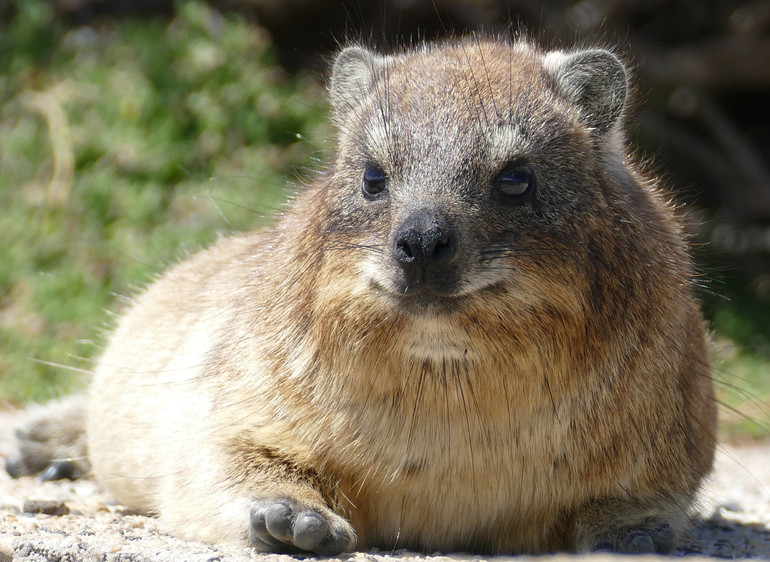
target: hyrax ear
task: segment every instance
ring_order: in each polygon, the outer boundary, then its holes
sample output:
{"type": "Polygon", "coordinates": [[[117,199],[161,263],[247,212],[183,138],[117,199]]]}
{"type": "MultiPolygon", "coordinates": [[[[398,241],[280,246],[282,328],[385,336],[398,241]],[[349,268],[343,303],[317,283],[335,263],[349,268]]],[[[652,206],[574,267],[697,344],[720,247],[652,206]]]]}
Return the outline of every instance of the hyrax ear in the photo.
{"type": "Polygon", "coordinates": [[[356,108],[364,97],[370,90],[374,81],[387,64],[387,58],[358,46],[354,46],[343,49],[337,56],[334,62],[330,84],[330,97],[334,110],[340,115],[356,108]]]}
{"type": "Polygon", "coordinates": [[[607,132],[619,120],[623,113],[627,96],[627,79],[626,68],[615,55],[608,51],[600,49],[592,49],[573,53],[554,52],[547,55],[545,61],[547,69],[554,76],[559,88],[578,108],[581,118],[587,125],[600,133],[607,132]]]}

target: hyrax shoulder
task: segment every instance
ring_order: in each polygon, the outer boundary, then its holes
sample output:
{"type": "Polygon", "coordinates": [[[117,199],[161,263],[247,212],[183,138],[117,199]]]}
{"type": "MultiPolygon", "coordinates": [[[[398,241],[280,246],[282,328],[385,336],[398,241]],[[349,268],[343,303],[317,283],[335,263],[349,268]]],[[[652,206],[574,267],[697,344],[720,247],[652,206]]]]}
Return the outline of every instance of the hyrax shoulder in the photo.
{"type": "Polygon", "coordinates": [[[330,83],[337,147],[326,170],[272,229],[227,239],[167,272],[126,313],[97,367],[90,393],[87,428],[89,455],[95,474],[121,502],[156,513],[177,534],[215,542],[248,540],[259,550],[326,554],[366,547],[517,553],[560,549],[668,552],[685,529],[692,500],[712,461],[715,416],[703,324],[692,291],[692,269],[679,223],[653,181],[640,177],[627,157],[623,128],[628,71],[609,51],[542,52],[530,44],[470,39],[425,45],[389,56],[350,46],[337,56],[330,83]]]}

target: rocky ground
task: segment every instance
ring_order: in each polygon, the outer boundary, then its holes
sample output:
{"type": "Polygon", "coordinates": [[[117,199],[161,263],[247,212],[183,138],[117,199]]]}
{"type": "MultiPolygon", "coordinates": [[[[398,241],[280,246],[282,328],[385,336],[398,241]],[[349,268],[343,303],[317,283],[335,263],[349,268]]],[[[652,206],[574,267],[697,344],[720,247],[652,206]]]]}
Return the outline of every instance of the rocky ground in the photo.
{"type": "MultiPolygon", "coordinates": [[[[113,503],[96,482],[88,478],[74,482],[42,482],[30,477],[12,480],[2,471],[0,475],[0,561],[68,561],[137,562],[205,561],[240,562],[255,560],[266,562],[293,561],[293,557],[277,555],[257,555],[247,548],[221,548],[177,539],[164,533],[155,519],[141,516],[113,503]]],[[[701,511],[703,515],[689,541],[677,552],[694,560],[701,557],[770,559],[770,443],[761,445],[720,447],[713,477],[703,494],[701,511]]],[[[481,557],[465,555],[417,555],[405,551],[356,553],[338,558],[347,562],[386,562],[390,560],[420,559],[426,562],[477,562],[481,557]]],[[[4,408],[0,413],[0,458],[12,452],[12,431],[17,414],[4,408]]],[[[615,558],[610,555],[595,555],[594,558],[615,558]]],[[[640,562],[657,557],[637,557],[640,562]]],[[[557,558],[575,558],[560,554],[557,558]]],[[[504,557],[499,557],[496,562],[503,562],[504,557]]]]}

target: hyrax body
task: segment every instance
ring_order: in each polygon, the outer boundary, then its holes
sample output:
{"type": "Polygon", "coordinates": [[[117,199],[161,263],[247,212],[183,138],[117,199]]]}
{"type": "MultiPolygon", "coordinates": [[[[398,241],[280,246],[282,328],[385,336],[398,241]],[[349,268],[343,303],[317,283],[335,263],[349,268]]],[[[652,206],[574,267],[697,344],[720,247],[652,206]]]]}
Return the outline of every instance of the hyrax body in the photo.
{"type": "MultiPolygon", "coordinates": [[[[685,529],[695,493],[712,463],[715,414],[702,319],[692,293],[692,271],[681,229],[662,194],[630,166],[624,143],[623,117],[627,94],[627,72],[615,56],[604,50],[544,53],[529,44],[468,39],[424,46],[387,57],[354,46],[341,51],[334,65],[330,91],[338,134],[331,166],[270,229],[228,238],[171,269],[135,301],[120,322],[95,370],[87,405],[87,451],[95,475],[121,503],[157,514],[178,535],[212,542],[247,541],[263,551],[310,551],[325,554],[366,547],[507,553],[576,549],[668,552],[685,529]]],[[[21,429],[22,455],[8,463],[16,474],[44,465],[23,452],[40,416],[21,429]]]]}

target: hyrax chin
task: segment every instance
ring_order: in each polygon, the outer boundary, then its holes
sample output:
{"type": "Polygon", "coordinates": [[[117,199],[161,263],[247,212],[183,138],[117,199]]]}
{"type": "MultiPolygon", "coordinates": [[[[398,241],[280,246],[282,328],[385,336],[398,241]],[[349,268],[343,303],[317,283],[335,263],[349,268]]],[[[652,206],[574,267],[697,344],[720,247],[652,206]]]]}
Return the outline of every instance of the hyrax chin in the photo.
{"type": "MultiPolygon", "coordinates": [[[[248,541],[259,551],[334,553],[369,547],[495,553],[543,552],[561,549],[668,552],[686,529],[694,496],[713,461],[715,413],[702,319],[692,293],[692,269],[680,226],[662,194],[630,166],[622,132],[628,72],[614,55],[604,50],[542,52],[530,44],[470,39],[433,44],[385,57],[356,46],[342,50],[335,62],[329,87],[337,133],[335,153],[325,174],[306,189],[273,228],[226,239],[168,271],[125,313],[95,371],[88,399],[75,399],[35,413],[19,431],[21,454],[7,462],[14,475],[40,470],[78,444],[77,408],[86,408],[87,450],[93,473],[120,502],[159,515],[169,529],[181,536],[213,542],[248,541]],[[58,409],[67,419],[50,421],[58,409]]],[[[46,477],[67,476],[73,465],[54,461],[46,477]]]]}

